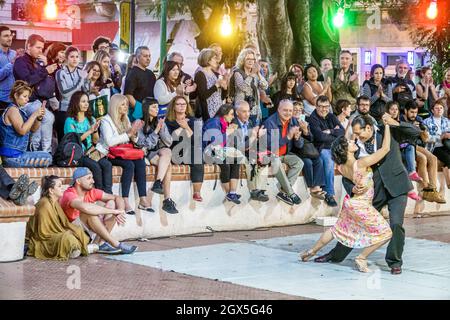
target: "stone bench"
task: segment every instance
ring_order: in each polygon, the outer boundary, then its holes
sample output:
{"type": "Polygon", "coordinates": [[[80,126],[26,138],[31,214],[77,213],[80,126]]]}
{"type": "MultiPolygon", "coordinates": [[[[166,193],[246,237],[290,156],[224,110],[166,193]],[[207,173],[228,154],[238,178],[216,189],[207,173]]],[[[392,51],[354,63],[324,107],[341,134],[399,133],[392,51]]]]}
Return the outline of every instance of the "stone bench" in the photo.
{"type": "MultiPolygon", "coordinates": [[[[172,198],[176,203],[180,214],[174,215],[166,214],[162,209],[162,196],[154,194],[149,194],[155,213],[146,213],[136,210],[136,216],[127,216],[127,225],[113,228],[113,235],[120,240],[135,238],[150,238],[190,234],[214,230],[220,231],[231,230],[247,230],[262,227],[280,226],[309,223],[318,217],[336,215],[340,207],[330,208],[322,201],[310,197],[303,178],[298,179],[294,189],[300,196],[303,201],[300,205],[292,207],[281,202],[276,199],[277,188],[275,179],[269,177],[266,189],[270,199],[266,204],[248,200],[250,197],[245,178],[245,171],[241,169],[241,180],[238,191],[242,196],[240,205],[224,201],[225,194],[220,185],[219,177],[220,167],[206,164],[202,194],[204,202],[199,203],[192,200],[192,192],[189,172],[191,167],[184,165],[173,165],[171,190],[172,198]],[[218,184],[214,190],[215,179],[218,184]]],[[[0,199],[0,261],[11,261],[20,259],[24,240],[26,222],[34,213],[34,207],[29,205],[21,207],[16,206],[11,202],[0,199]],[[5,248],[14,247],[15,254],[11,255],[5,260],[6,253],[5,248]],[[12,239],[16,239],[16,246],[11,246],[12,239]]],[[[55,175],[61,177],[65,186],[71,182],[72,175],[75,168],[65,168],[51,167],[49,168],[6,168],[7,172],[16,180],[21,174],[28,174],[31,179],[40,183],[41,178],[46,175],[55,175]]],[[[435,203],[408,201],[406,215],[411,215],[417,213],[429,213],[450,211],[450,192],[446,189],[443,174],[439,173],[439,189],[448,200],[448,204],[440,205],[435,203]]],[[[119,167],[113,167],[113,190],[114,194],[120,194],[120,179],[123,170],[119,167]]],[[[335,188],[337,201],[341,203],[345,193],[342,188],[341,177],[336,170],[335,188]]],[[[156,168],[152,166],[146,166],[147,182],[155,181],[156,168]]],[[[131,188],[130,198],[138,198],[136,190],[131,188]]],[[[39,199],[39,189],[34,196],[34,202],[39,199]]]]}

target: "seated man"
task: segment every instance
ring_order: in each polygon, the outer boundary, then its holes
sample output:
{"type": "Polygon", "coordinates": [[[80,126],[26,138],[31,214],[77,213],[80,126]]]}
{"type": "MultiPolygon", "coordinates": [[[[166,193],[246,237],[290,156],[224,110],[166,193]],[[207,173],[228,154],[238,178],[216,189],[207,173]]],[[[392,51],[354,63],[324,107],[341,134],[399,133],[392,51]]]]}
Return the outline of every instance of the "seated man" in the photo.
{"type": "Polygon", "coordinates": [[[246,158],[245,166],[247,178],[247,183],[250,193],[251,200],[265,202],[269,200],[269,196],[265,194],[265,189],[259,189],[266,185],[265,177],[263,174],[264,166],[258,165],[256,157],[256,150],[255,152],[258,137],[265,134],[266,130],[254,125],[250,120],[250,107],[247,101],[240,101],[236,107],[235,112],[236,116],[232,121],[237,125],[238,129],[235,131],[234,142],[238,150],[242,150],[245,154],[247,159],[246,158]]]}
{"type": "Polygon", "coordinates": [[[6,200],[12,200],[14,204],[21,206],[25,204],[28,197],[34,194],[38,188],[38,184],[35,182],[29,182],[29,177],[24,174],[19,177],[16,181],[8,174],[4,168],[0,164],[0,197],[6,200]]]}
{"type": "Polygon", "coordinates": [[[405,104],[405,114],[400,116],[400,120],[411,124],[420,129],[420,136],[417,138],[412,140],[410,144],[414,145],[416,150],[416,159],[419,175],[422,179],[421,183],[423,187],[423,199],[426,201],[444,204],[447,202],[444,198],[437,190],[438,162],[437,157],[424,147],[429,139],[429,134],[427,126],[423,123],[423,119],[419,116],[418,117],[419,107],[415,101],[411,100],[405,104]]]}
{"type": "Polygon", "coordinates": [[[316,110],[314,110],[309,119],[310,129],[313,135],[315,145],[320,154],[320,158],[325,172],[325,192],[326,190],[325,201],[329,207],[336,207],[338,205],[334,197],[335,193],[334,186],[334,162],[331,156],[331,145],[334,140],[340,136],[344,135],[345,131],[338,119],[331,111],[331,105],[327,96],[319,96],[316,102],[316,110]]]}
{"type": "Polygon", "coordinates": [[[116,222],[120,225],[125,224],[125,206],[123,198],[119,196],[115,196],[94,188],[94,181],[93,176],[90,170],[84,167],[79,167],[74,172],[71,186],[64,193],[60,201],[62,207],[70,222],[82,226],[86,232],[90,235],[92,241],[96,234],[95,243],[99,244],[99,253],[117,254],[116,253],[130,254],[137,250],[137,246],[131,246],[116,240],[110,234],[116,222]],[[95,203],[101,201],[107,203],[104,207],[95,203]]]}
{"type": "Polygon", "coordinates": [[[280,191],[277,195],[277,198],[290,205],[298,204],[302,203],[300,197],[294,192],[293,187],[303,167],[303,161],[296,155],[290,152],[294,145],[298,148],[302,148],[304,141],[301,135],[300,127],[297,119],[293,117],[293,103],[289,100],[282,100],[279,104],[277,112],[268,118],[264,123],[267,134],[267,148],[272,152],[273,156],[271,164],[274,176],[279,183],[278,187],[280,191]],[[288,168],[287,174],[283,169],[282,164],[287,164],[288,168]]]}

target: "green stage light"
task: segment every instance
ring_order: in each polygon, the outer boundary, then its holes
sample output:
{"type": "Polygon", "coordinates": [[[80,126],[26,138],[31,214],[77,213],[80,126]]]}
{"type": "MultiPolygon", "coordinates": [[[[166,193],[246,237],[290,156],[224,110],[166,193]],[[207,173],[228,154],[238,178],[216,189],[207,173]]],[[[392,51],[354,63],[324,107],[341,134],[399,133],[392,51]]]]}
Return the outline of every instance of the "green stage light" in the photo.
{"type": "Polygon", "coordinates": [[[338,28],[340,28],[344,25],[345,19],[344,13],[345,15],[345,13],[343,8],[339,8],[336,14],[333,18],[333,25],[338,28]]]}

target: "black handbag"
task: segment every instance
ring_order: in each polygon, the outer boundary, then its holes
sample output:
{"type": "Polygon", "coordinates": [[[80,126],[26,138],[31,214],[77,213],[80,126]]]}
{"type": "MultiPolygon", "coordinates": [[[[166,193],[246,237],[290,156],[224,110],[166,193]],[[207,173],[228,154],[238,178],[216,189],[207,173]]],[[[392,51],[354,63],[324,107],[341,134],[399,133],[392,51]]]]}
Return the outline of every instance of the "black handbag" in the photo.
{"type": "Polygon", "coordinates": [[[304,144],[302,148],[300,149],[298,149],[297,154],[300,158],[303,158],[316,159],[320,157],[320,153],[319,152],[312,142],[308,141],[309,140],[304,139],[304,144]]]}
{"type": "Polygon", "coordinates": [[[443,144],[445,148],[449,151],[450,151],[450,139],[446,139],[442,141],[443,144]]]}

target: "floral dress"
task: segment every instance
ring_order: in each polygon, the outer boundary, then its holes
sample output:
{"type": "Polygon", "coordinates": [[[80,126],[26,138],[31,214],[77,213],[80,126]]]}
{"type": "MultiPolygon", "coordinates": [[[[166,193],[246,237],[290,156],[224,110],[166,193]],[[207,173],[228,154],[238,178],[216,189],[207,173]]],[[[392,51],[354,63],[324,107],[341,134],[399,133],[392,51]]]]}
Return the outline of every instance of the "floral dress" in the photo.
{"type": "Polygon", "coordinates": [[[366,193],[361,195],[356,195],[351,198],[348,194],[344,199],[343,205],[338,217],[338,220],[335,225],[331,227],[331,231],[335,239],[344,245],[351,248],[365,248],[387,240],[391,238],[392,232],[388,223],[378,211],[373,207],[372,202],[374,195],[374,191],[373,172],[369,167],[365,172],[357,168],[357,160],[354,167],[354,177],[353,182],[357,185],[366,185],[369,187],[366,193]]]}

